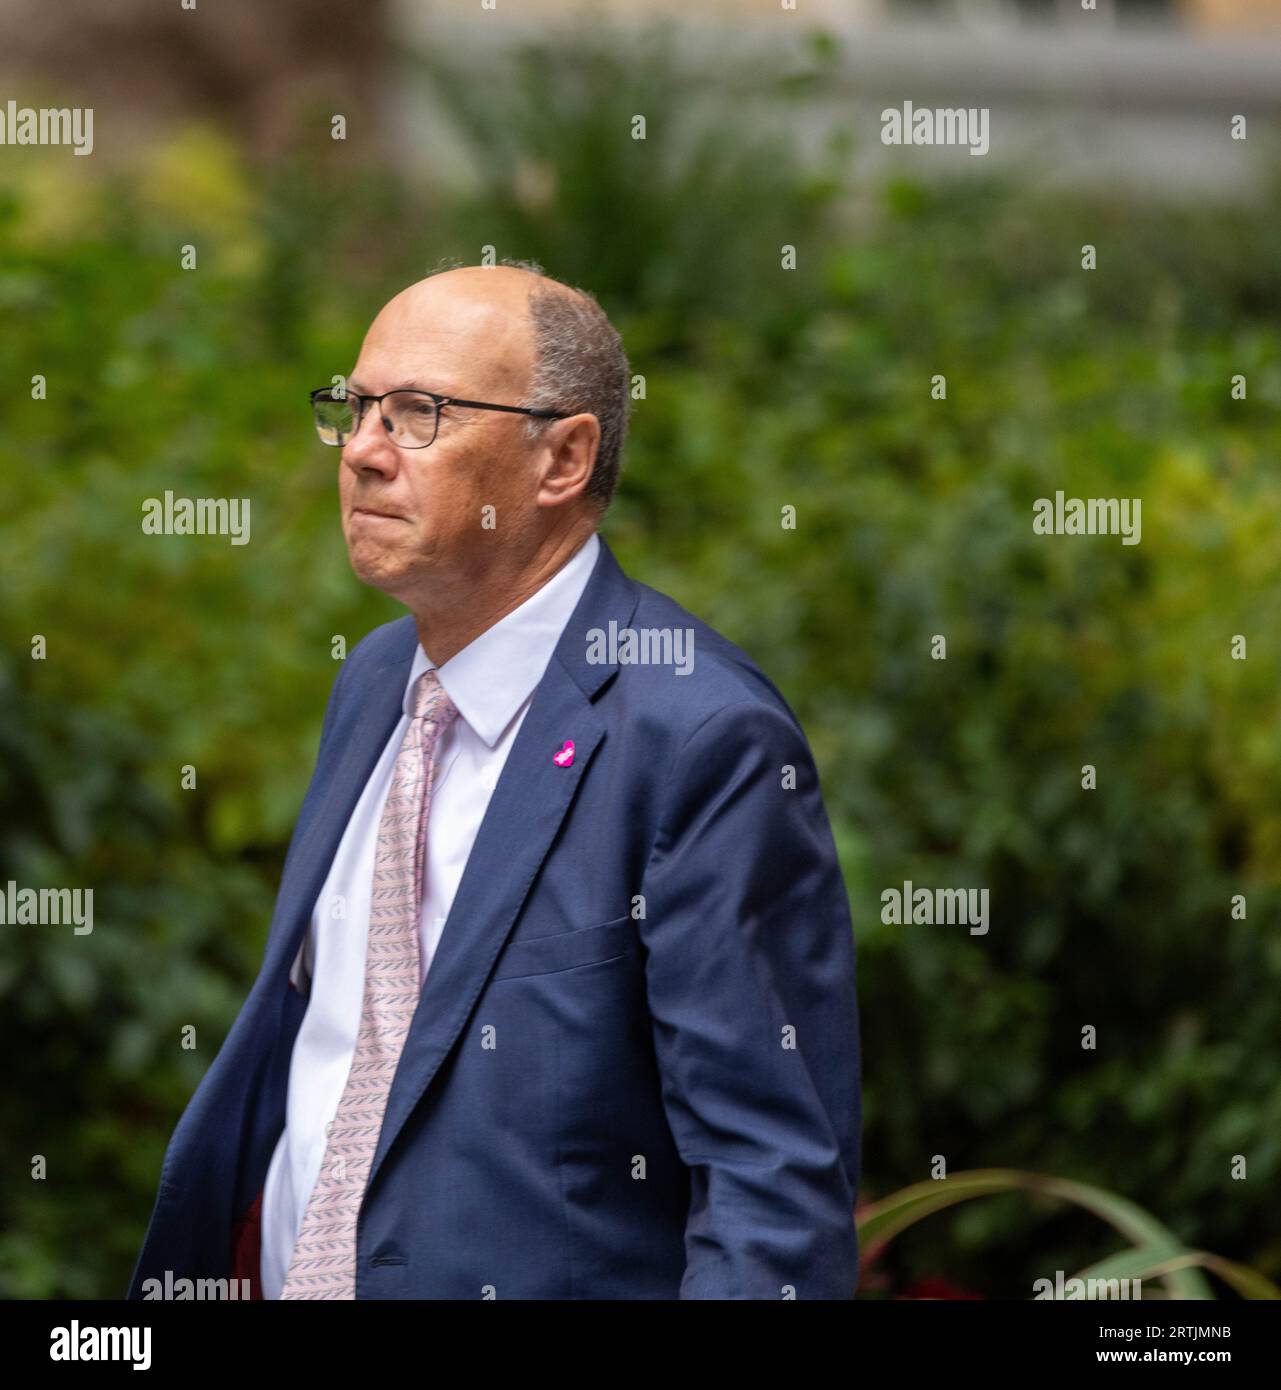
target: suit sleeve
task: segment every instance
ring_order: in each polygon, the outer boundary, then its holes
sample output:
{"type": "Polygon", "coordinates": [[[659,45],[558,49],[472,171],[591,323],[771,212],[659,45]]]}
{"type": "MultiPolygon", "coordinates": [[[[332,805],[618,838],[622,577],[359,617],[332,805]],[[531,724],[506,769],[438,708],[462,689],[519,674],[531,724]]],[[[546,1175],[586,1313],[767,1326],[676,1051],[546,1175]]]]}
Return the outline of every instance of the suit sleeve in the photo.
{"type": "MultiPolygon", "coordinates": [[[[339,706],[342,700],[342,685],[352,662],[361,644],[357,644],[340,667],[333,682],[327,703],[312,771],[303,805],[315,795],[318,771],[323,764],[339,706]]],[[[309,971],[304,970],[305,954],[310,943],[311,932],[309,927],[303,934],[303,941],[291,965],[288,978],[300,992],[307,993],[302,987],[309,977],[309,971]]],[[[282,871],[282,882],[288,873],[297,850],[298,834],[296,824],[282,871]]],[[[281,919],[278,899],[264,952],[264,961],[270,950],[271,937],[281,919]]]]}
{"type": "Polygon", "coordinates": [[[321,734],[317,750],[317,763],[320,759],[320,753],[324,748],[332,727],[336,711],[341,700],[341,687],[348,670],[362,644],[358,643],[347,656],[339,668],[331,689],[322,723],[321,734]]]}
{"type": "Polygon", "coordinates": [[[857,1279],[858,1249],[853,1217],[859,1169],[860,1065],[853,934],[846,895],[812,759],[801,731],[785,712],[766,704],[742,703],[719,710],[690,736],[669,772],[656,839],[644,876],[645,917],[637,922],[646,952],[645,977],[666,1116],[691,1182],[682,1299],[852,1299],[857,1279]]]}

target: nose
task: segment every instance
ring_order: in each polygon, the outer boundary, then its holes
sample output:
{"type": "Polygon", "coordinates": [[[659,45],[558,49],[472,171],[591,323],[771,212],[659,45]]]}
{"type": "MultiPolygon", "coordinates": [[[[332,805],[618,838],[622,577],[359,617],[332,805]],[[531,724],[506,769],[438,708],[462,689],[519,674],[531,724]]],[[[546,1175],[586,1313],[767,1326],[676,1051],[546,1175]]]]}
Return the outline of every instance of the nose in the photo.
{"type": "Polygon", "coordinates": [[[356,474],[366,471],[377,471],[389,477],[394,475],[399,465],[401,452],[392,441],[383,420],[380,402],[371,402],[364,410],[359,427],[342,449],[342,463],[356,474]]]}

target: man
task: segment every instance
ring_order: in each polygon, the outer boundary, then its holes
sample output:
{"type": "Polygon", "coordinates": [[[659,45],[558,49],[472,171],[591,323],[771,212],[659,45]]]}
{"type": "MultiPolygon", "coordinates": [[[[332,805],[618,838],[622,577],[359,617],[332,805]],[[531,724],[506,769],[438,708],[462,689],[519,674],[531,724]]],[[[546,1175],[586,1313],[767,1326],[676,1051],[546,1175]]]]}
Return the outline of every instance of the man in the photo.
{"type": "Polygon", "coordinates": [[[148,1279],[248,1277],[266,1298],[852,1298],[856,1282],[860,1099],[854,945],[849,910],[813,762],[801,729],[778,691],[745,654],[663,595],[627,577],[596,530],[616,485],[629,408],[630,371],[621,342],[593,297],[542,276],[529,262],[439,272],[395,296],[372,323],[349,381],[312,397],[321,440],[341,447],[341,519],[354,572],[410,609],[353,649],[333,686],[311,783],[289,849],[260,977],[172,1137],[130,1296],[144,1296],[148,1279]]]}

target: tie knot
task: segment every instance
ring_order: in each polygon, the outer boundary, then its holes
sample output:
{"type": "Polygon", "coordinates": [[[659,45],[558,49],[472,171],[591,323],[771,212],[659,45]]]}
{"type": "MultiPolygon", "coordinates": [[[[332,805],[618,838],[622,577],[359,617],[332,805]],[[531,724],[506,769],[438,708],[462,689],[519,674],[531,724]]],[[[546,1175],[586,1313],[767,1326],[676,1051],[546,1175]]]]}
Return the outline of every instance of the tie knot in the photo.
{"type": "Polygon", "coordinates": [[[427,670],[418,678],[413,691],[411,717],[415,720],[425,720],[441,729],[459,712],[433,670],[427,670]]]}

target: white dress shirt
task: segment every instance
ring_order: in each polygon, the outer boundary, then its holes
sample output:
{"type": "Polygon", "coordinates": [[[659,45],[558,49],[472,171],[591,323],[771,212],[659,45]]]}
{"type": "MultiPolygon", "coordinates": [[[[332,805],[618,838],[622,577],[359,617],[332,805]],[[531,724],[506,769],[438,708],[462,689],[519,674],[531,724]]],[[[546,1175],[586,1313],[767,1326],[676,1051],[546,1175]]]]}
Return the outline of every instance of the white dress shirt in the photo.
{"type": "MultiPolygon", "coordinates": [[[[435,665],[418,646],[405,687],[404,710],[354,808],[312,915],[292,976],[311,996],[293,1048],[287,1095],[286,1122],[269,1166],[263,1198],[261,1272],[263,1298],[278,1300],[305,1210],[324,1157],[326,1134],[347,1081],[362,1009],[368,916],[378,828],[397,753],[409,723],[410,691],[420,675],[435,665]]],[[[491,795],[551,655],[595,565],[600,543],[595,533],[541,589],[437,669],[440,682],[460,712],[440,735],[426,837],[425,892],[420,921],[420,986],[431,963],[491,795]]],[[[467,932],[467,922],[456,922],[455,932],[467,932]]]]}

